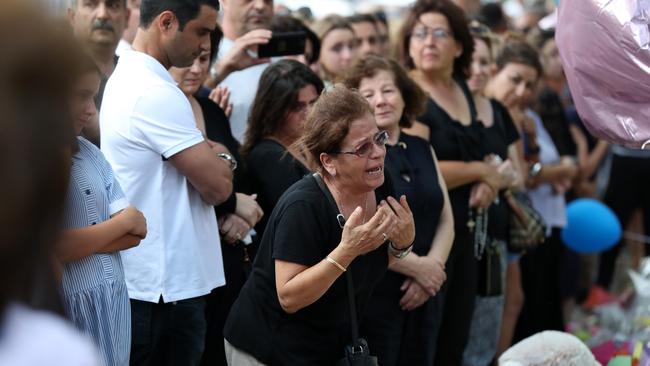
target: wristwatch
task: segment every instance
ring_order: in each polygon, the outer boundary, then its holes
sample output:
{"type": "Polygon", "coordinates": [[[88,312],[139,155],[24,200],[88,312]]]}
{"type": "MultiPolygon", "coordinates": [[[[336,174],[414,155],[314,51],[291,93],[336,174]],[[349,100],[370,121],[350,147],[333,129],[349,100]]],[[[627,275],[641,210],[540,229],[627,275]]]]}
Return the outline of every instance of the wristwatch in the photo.
{"type": "Polygon", "coordinates": [[[528,177],[531,179],[535,178],[541,171],[542,169],[542,164],[539,162],[535,162],[530,168],[528,172],[528,177]]]}
{"type": "Polygon", "coordinates": [[[229,163],[231,171],[235,171],[235,170],[237,167],[237,162],[235,158],[230,154],[226,153],[218,153],[217,156],[222,159],[229,163]]]}

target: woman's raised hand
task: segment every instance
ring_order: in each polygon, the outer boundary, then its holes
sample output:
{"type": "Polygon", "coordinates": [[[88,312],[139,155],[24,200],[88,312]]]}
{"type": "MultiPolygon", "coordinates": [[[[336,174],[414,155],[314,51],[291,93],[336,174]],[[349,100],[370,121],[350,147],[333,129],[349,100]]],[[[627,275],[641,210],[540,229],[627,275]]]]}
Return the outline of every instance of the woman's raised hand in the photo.
{"type": "Polygon", "coordinates": [[[360,207],[356,208],[347,220],[342,232],[341,244],[343,248],[350,251],[355,257],[372,251],[376,249],[387,240],[389,232],[395,224],[396,216],[388,205],[384,203],[377,206],[377,210],[371,219],[367,222],[363,224],[364,210],[360,207]]]}
{"type": "MultiPolygon", "coordinates": [[[[413,215],[407,202],[405,195],[402,195],[399,202],[391,196],[386,199],[392,210],[392,212],[395,217],[395,223],[387,234],[388,238],[399,248],[405,248],[412,244],[415,238],[415,225],[413,215]]],[[[386,201],[382,201],[382,205],[386,205],[386,201]]]]}

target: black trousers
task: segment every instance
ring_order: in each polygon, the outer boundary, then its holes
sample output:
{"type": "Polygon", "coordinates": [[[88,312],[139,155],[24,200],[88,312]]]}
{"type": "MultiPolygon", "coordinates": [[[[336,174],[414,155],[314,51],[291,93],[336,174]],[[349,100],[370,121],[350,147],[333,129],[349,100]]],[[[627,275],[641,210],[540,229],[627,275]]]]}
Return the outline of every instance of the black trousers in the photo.
{"type": "Polygon", "coordinates": [[[229,312],[246,280],[246,269],[250,264],[251,259],[246,248],[240,243],[235,246],[222,242],[222,252],[226,285],[215,289],[207,296],[206,314],[207,326],[207,330],[205,340],[205,348],[202,359],[201,365],[206,366],[227,366],[225,355],[223,329],[229,312]]]}
{"type": "Polygon", "coordinates": [[[477,290],[477,262],[474,256],[473,240],[466,227],[456,225],[456,235],[450,255],[446,265],[447,279],[446,283],[443,287],[443,313],[437,343],[435,359],[435,365],[461,365],[464,350],[468,341],[477,290]]]}
{"type": "Polygon", "coordinates": [[[399,307],[399,302],[404,293],[400,288],[407,277],[389,270],[376,288],[368,305],[361,323],[361,334],[368,342],[371,354],[377,356],[379,365],[384,366],[433,366],[438,332],[442,315],[441,294],[431,298],[421,306],[411,311],[404,311],[399,307]]]}
{"type": "Polygon", "coordinates": [[[524,304],[518,320],[513,343],[544,330],[563,330],[563,323],[562,306],[560,290],[560,266],[565,248],[560,237],[560,229],[554,228],[550,237],[546,238],[545,243],[534,249],[529,251],[521,257],[520,262],[522,288],[524,293],[524,304]]]}
{"type": "MultiPolygon", "coordinates": [[[[645,235],[650,235],[650,179],[650,158],[639,158],[614,155],[613,159],[609,185],[603,201],[615,212],[624,230],[634,211],[641,208],[643,212],[644,219],[643,223],[645,235]]],[[[613,247],[601,254],[597,282],[603,288],[608,289],[611,283],[617,257],[623,242],[623,239],[613,247]]],[[[650,254],[650,246],[646,243],[645,250],[646,256],[650,254]]]]}
{"type": "Polygon", "coordinates": [[[167,303],[154,303],[131,299],[132,329],[132,336],[130,365],[135,366],[146,365],[157,366],[170,365],[168,366],[185,365],[190,366],[199,365],[204,348],[206,328],[205,309],[206,300],[204,296],[167,303]]]}

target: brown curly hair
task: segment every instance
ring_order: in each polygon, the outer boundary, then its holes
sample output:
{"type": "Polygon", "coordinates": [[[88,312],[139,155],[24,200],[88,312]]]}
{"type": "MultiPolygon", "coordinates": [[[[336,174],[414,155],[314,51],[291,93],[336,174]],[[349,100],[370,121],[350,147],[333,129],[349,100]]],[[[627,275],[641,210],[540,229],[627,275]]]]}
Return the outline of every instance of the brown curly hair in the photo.
{"type": "Polygon", "coordinates": [[[343,83],[349,88],[354,89],[358,89],[363,78],[372,78],[380,71],[387,71],[392,74],[394,82],[398,89],[405,104],[402,116],[399,123],[399,127],[411,127],[414,119],[425,111],[426,106],[427,96],[423,90],[408,76],[406,72],[396,61],[378,56],[374,55],[369,55],[357,61],[349,71],[343,83]]]}
{"type": "Polygon", "coordinates": [[[400,61],[407,69],[411,70],[415,68],[413,61],[409,53],[411,33],[422,15],[428,13],[441,13],[448,21],[452,31],[454,39],[461,44],[463,50],[461,55],[455,59],[453,70],[454,74],[461,75],[468,78],[471,64],[472,55],[474,50],[474,41],[470,33],[464,11],[450,0],[418,0],[410,10],[400,32],[400,46],[398,50],[398,56],[400,61]]]}

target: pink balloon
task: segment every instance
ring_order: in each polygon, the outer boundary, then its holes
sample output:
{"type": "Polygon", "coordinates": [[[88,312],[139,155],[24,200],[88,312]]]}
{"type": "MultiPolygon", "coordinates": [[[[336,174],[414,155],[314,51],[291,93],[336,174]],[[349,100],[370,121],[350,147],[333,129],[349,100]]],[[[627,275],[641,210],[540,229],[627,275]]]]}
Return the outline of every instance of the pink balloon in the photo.
{"type": "Polygon", "coordinates": [[[559,9],[556,33],[556,40],[573,99],[581,119],[593,134],[612,142],[638,148],[644,146],[650,149],[650,0],[561,0],[559,9]]]}

